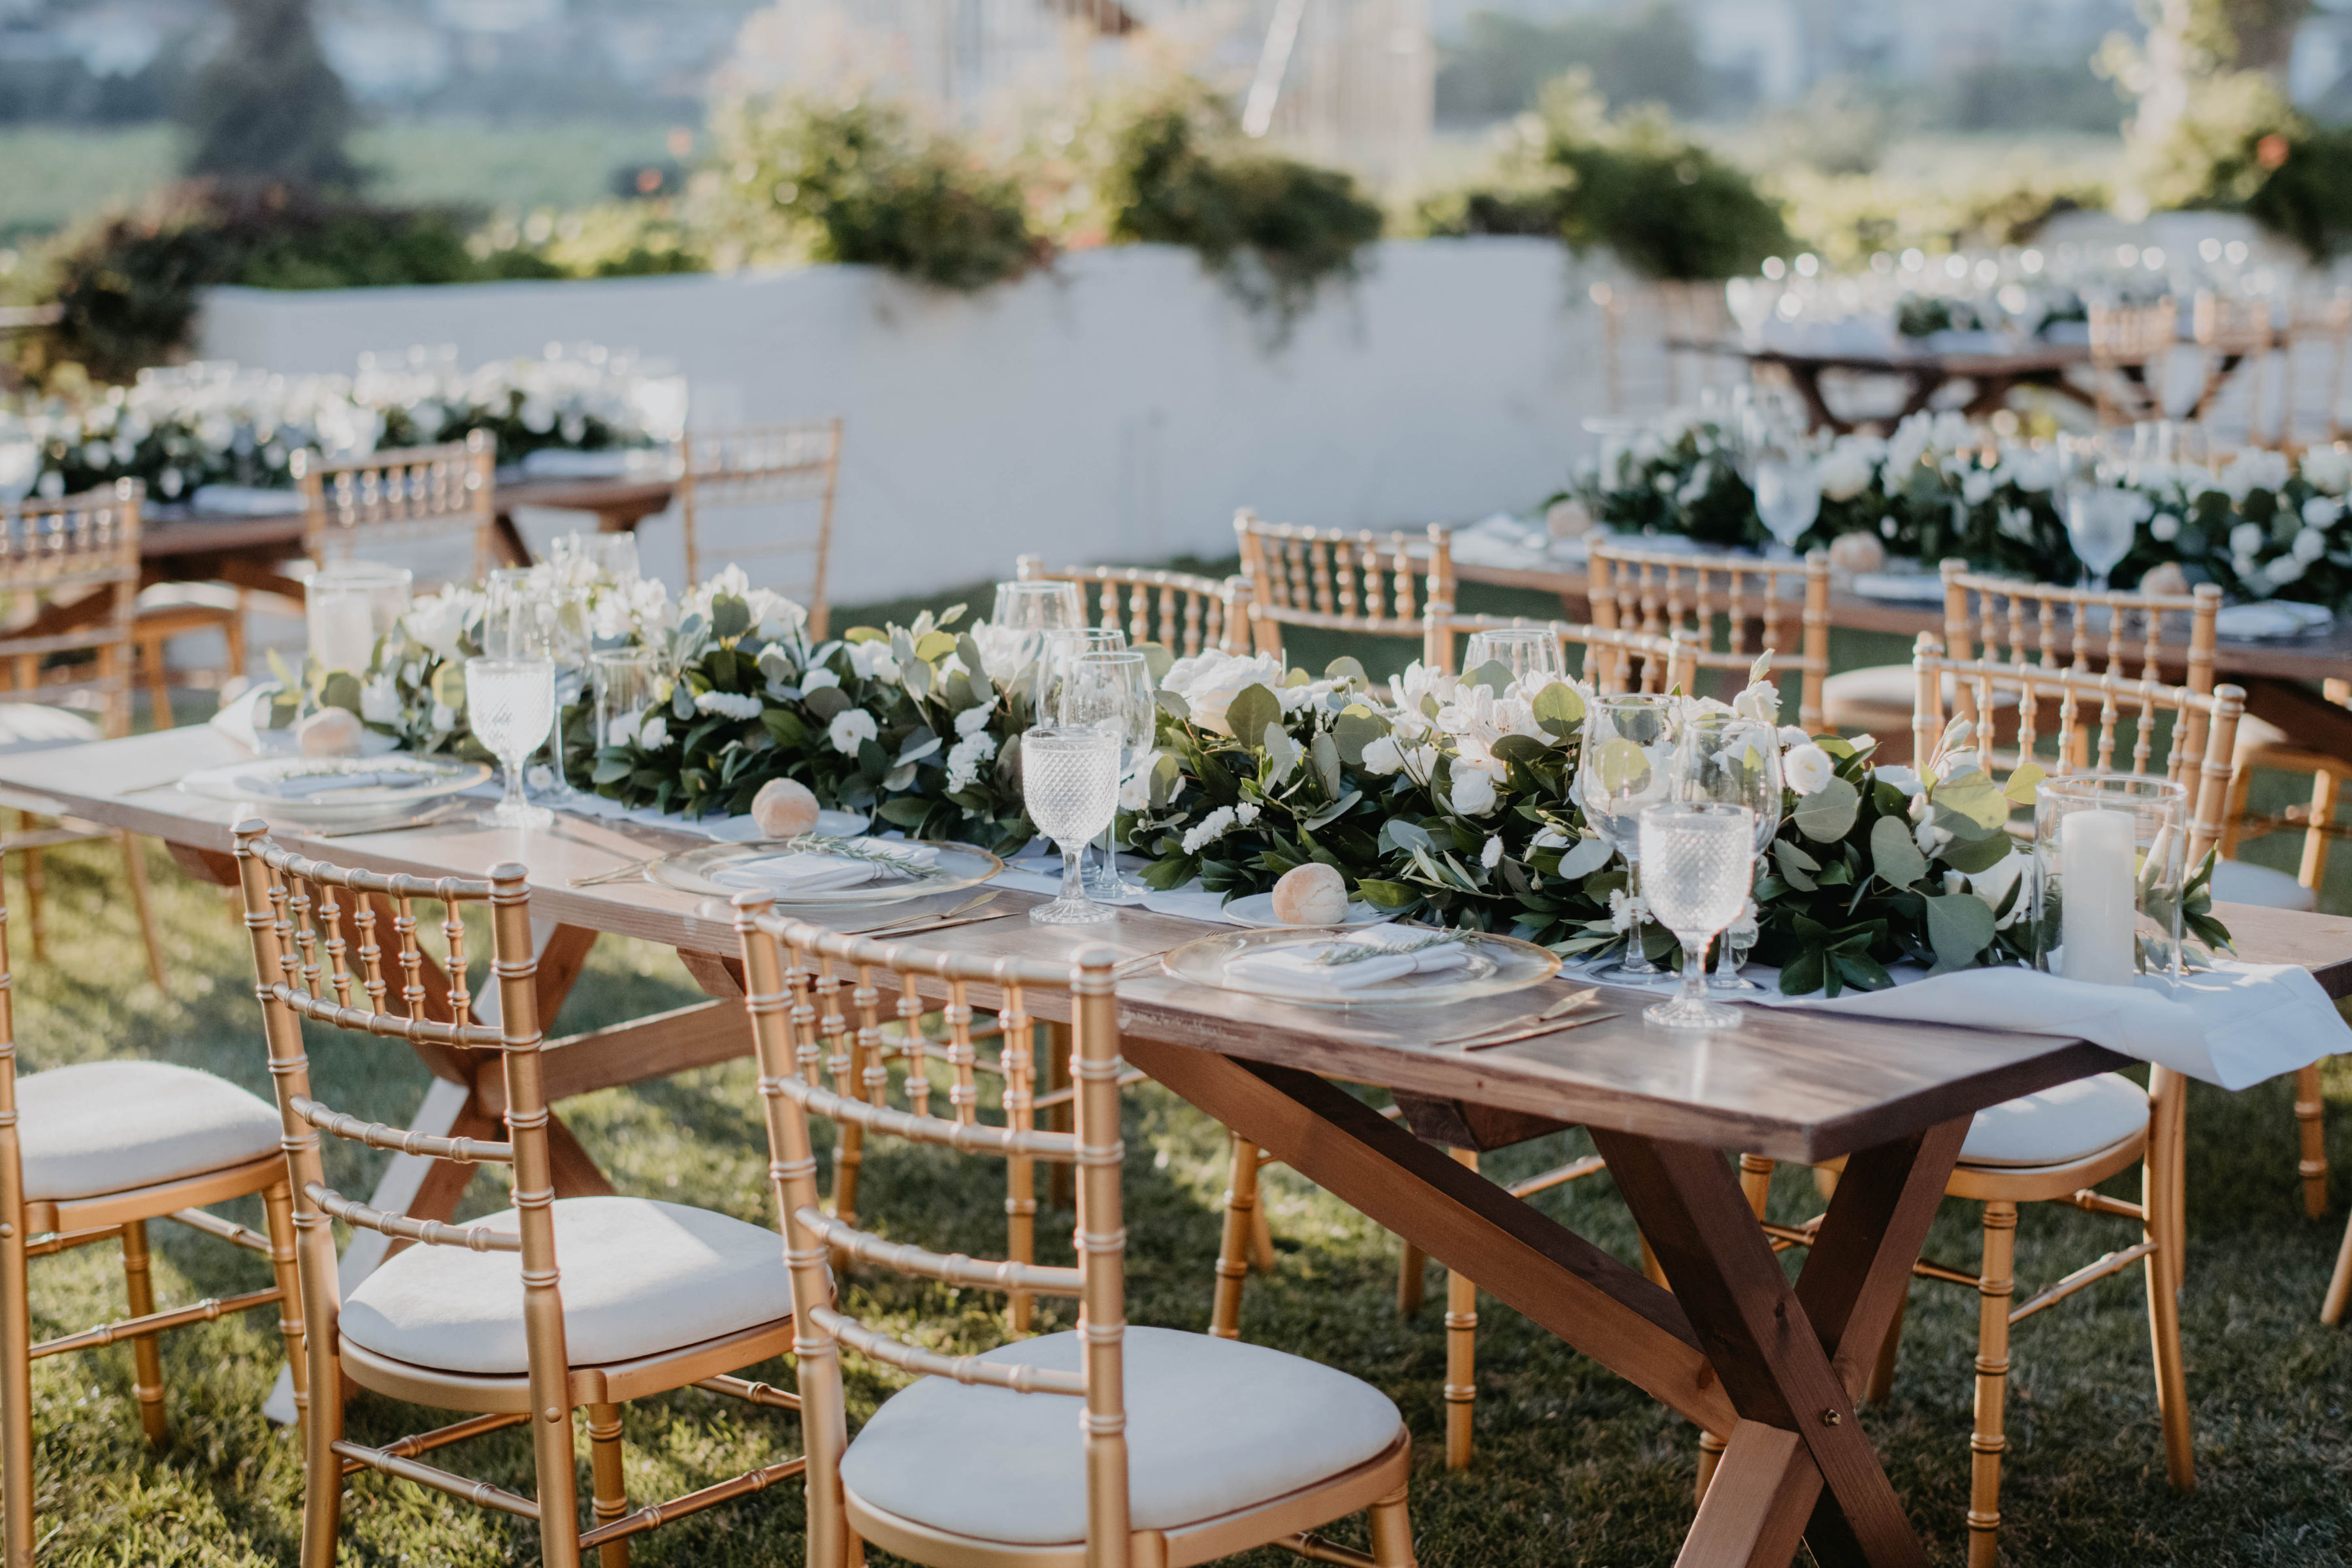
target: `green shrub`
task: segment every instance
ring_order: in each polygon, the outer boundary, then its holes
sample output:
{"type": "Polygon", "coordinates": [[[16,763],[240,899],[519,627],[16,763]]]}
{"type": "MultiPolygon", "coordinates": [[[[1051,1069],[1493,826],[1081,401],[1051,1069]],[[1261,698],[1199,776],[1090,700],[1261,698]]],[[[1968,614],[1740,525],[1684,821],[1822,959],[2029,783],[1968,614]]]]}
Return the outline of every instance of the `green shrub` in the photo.
{"type": "Polygon", "coordinates": [[[903,110],[890,104],[856,100],[830,106],[790,94],[731,110],[719,125],[720,161],[730,175],[718,222],[732,229],[749,259],[803,259],[877,266],[938,287],[969,292],[1017,278],[1046,260],[1050,247],[1030,226],[1022,193],[1013,180],[979,167],[962,145],[945,134],[920,127],[903,110]]]}
{"type": "Polygon", "coordinates": [[[1114,242],[1170,244],[1190,247],[1251,307],[1270,312],[1285,331],[1326,281],[1357,277],[1361,249],[1381,235],[1382,212],[1359,192],[1351,175],[1255,151],[1243,141],[1226,106],[1196,82],[1159,90],[1108,115],[1098,185],[1107,237],[1114,242]]]}

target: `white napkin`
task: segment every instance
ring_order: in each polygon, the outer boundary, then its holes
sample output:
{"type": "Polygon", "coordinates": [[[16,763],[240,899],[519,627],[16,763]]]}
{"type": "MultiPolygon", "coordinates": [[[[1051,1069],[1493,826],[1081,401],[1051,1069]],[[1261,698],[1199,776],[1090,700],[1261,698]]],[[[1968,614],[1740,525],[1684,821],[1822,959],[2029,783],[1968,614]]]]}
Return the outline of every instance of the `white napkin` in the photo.
{"type": "Polygon", "coordinates": [[[428,775],[404,770],[392,770],[279,776],[241,775],[236,781],[237,787],[257,797],[293,800],[301,800],[341,791],[377,787],[420,787],[435,781],[428,775]]]}
{"type": "Polygon", "coordinates": [[[2225,605],[2216,616],[2217,635],[2232,639],[2249,639],[2294,636],[2328,625],[2334,618],[2326,607],[2290,601],[2270,601],[2225,605]]]}
{"type": "MultiPolygon", "coordinates": [[[[727,885],[798,894],[832,890],[860,886],[881,879],[899,879],[902,874],[881,863],[819,851],[761,856],[715,869],[710,879],[727,885]]],[[[860,849],[887,849],[904,862],[927,867],[936,861],[936,851],[925,846],[885,845],[870,839],[855,841],[860,849]]]]}
{"type": "Polygon", "coordinates": [[[1334,964],[1316,963],[1320,956],[1339,948],[1368,947],[1378,949],[1402,947],[1429,939],[1433,932],[1386,923],[1360,930],[1343,942],[1308,943],[1250,952],[1228,961],[1223,971],[1227,979],[1264,984],[1297,996],[1342,996],[1414,973],[1436,973],[1461,966],[1468,961],[1464,945],[1458,942],[1334,964]]]}
{"type": "MultiPolygon", "coordinates": [[[[2084,1039],[2233,1091],[2298,1068],[2324,1057],[2352,1050],[2352,1030],[2314,976],[2301,966],[2253,964],[2221,959],[2211,970],[2193,972],[2170,987],[2148,977],[2131,986],[2099,985],[2014,967],[1967,970],[1934,976],[1895,970],[1896,986],[1886,991],[1845,993],[1833,1001],[1819,996],[1783,998],[1776,992],[1743,994],[1769,1005],[1790,1005],[1861,1016],[1961,1025],[2084,1039]]],[[[1751,977],[1769,986],[1768,972],[1751,970],[1751,977]]]]}
{"type": "Polygon", "coordinates": [[[1858,595],[1890,602],[1939,604],[1944,601],[1945,592],[1940,575],[1925,574],[1858,574],[1853,578],[1852,590],[1858,595]]]}
{"type": "Polygon", "coordinates": [[[1223,911],[1227,894],[1205,890],[1196,879],[1185,887],[1146,894],[1141,903],[1150,911],[1173,917],[1213,923],[1231,923],[1223,911]]]}
{"type": "Polygon", "coordinates": [[[299,514],[306,509],[302,495],[297,490],[220,484],[199,486],[190,496],[191,510],[197,515],[249,517],[299,514]]]}

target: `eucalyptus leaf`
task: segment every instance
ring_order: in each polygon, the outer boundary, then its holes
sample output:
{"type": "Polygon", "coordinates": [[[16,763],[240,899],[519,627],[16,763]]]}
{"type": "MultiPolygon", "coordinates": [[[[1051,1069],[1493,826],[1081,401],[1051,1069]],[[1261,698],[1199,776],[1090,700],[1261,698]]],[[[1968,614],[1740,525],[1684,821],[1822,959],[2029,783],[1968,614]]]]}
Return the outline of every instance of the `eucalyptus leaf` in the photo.
{"type": "Polygon", "coordinates": [[[1191,716],[1189,705],[1181,696],[1171,690],[1161,689],[1154,693],[1159,707],[1171,717],[1180,721],[1188,721],[1191,716]]]}
{"type": "Polygon", "coordinates": [[[1971,893],[1932,896],[1925,900],[1927,931],[1940,968],[1958,969],[1973,966],[1979,954],[1995,940],[1996,923],[1991,909],[1971,893]]]}
{"type": "Polygon", "coordinates": [[[1596,836],[1580,839],[1562,853],[1555,874],[1566,879],[1578,880],[1601,870],[1610,863],[1614,852],[1607,841],[1596,836]]]}
{"type": "Polygon", "coordinates": [[[1312,756],[1326,794],[1336,799],[1342,792],[1341,758],[1337,742],[1328,731],[1318,731],[1312,740],[1312,756]]]}
{"type": "Polygon", "coordinates": [[[1779,840],[1773,846],[1773,854],[1782,879],[1800,892],[1813,892],[1817,886],[1811,873],[1819,869],[1818,864],[1795,845],[1788,840],[1779,840]]]}
{"type": "Polygon", "coordinates": [[[1972,841],[1956,839],[1943,847],[1938,858],[1954,869],[1971,876],[1983,872],[2000,863],[2012,853],[2012,844],[2008,835],[2004,833],[1972,841]]]}
{"type": "Polygon", "coordinates": [[[1532,706],[1534,715],[1538,724],[1548,733],[1561,739],[1573,737],[1580,731],[1585,711],[1584,702],[1576,690],[1566,683],[1555,681],[1536,694],[1532,706]]]}
{"type": "Polygon", "coordinates": [[[1513,677],[1509,667],[1497,660],[1489,659],[1464,675],[1462,679],[1464,686],[1485,686],[1499,696],[1510,686],[1513,677]]]}
{"type": "Polygon", "coordinates": [[[1428,833],[1417,825],[1400,817],[1391,817],[1383,824],[1379,837],[1379,847],[1384,851],[1401,849],[1410,851],[1428,852],[1435,847],[1428,833]]]}
{"type": "Polygon", "coordinates": [[[715,636],[723,640],[738,638],[751,628],[752,621],[750,606],[744,599],[731,595],[720,595],[714,599],[711,609],[712,629],[715,636]]]}
{"type": "Polygon", "coordinates": [[[1349,766],[1362,766],[1364,746],[1390,733],[1390,726],[1385,719],[1351,706],[1338,716],[1332,733],[1341,762],[1349,766]]]}
{"type": "Polygon", "coordinates": [[[1800,797],[1792,817],[1800,831],[1815,842],[1834,843],[1853,827],[1861,799],[1852,782],[1832,776],[1818,792],[1800,797]]]}
{"type": "Polygon", "coordinates": [[[1499,737],[1491,749],[1495,756],[1506,762],[1530,764],[1542,761],[1549,750],[1545,743],[1532,737],[1516,734],[1499,737]]]}
{"type": "Polygon", "coordinates": [[[1353,657],[1342,656],[1332,659],[1326,667],[1325,676],[1327,679],[1349,681],[1359,686],[1370,685],[1370,678],[1363,665],[1353,657]]]}
{"type": "Polygon", "coordinates": [[[1896,888],[1906,888],[1927,874],[1927,858],[1918,848],[1907,824],[1901,818],[1883,816],[1874,823],[1869,836],[1873,870],[1879,879],[1896,888]]]}
{"type": "Polygon", "coordinates": [[[1269,725],[1279,726],[1282,716],[1281,700],[1263,683],[1252,683],[1232,698],[1225,713],[1226,726],[1233,735],[1249,744],[1256,744],[1269,725]]]}
{"type": "Polygon", "coordinates": [[[957,650],[958,641],[954,636],[941,631],[931,631],[917,639],[914,644],[914,651],[917,658],[928,663],[938,663],[957,650]]]}

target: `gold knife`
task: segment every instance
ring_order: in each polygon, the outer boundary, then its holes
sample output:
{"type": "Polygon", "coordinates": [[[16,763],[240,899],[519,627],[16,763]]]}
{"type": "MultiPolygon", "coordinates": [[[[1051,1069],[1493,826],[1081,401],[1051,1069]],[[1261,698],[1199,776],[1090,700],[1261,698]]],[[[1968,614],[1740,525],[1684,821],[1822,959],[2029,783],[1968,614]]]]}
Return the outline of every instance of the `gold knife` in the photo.
{"type": "Polygon", "coordinates": [[[1463,1052],[1475,1051],[1566,1031],[1621,1016],[1616,1011],[1591,1014],[1585,1016],[1545,1022],[1495,1037],[1478,1037],[1458,1047],[1463,1052]]]}
{"type": "Polygon", "coordinates": [[[1429,1042],[1433,1045],[1454,1045],[1553,1019],[1592,1003],[1597,996],[1597,988],[1585,987],[1572,993],[1541,1012],[1504,1020],[1475,1030],[1429,1042]]]}

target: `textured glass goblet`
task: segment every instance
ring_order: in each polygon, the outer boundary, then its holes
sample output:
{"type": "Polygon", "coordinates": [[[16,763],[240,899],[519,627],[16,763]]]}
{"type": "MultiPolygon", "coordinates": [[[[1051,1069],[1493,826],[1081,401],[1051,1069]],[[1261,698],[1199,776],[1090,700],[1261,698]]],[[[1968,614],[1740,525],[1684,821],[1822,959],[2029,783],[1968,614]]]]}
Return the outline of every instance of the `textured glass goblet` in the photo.
{"type": "Polygon", "coordinates": [[[1673,802],[1649,806],[1641,814],[1640,831],[1646,891],[1653,913],[1678,938],[1684,951],[1683,985],[1675,999],[1644,1009],[1647,1022],[1674,1028],[1722,1028],[1738,1023],[1738,1010],[1706,999],[1707,983],[1705,960],[1708,942],[1738,918],[1753,884],[1755,815],[1748,807],[1712,802],[1673,802]]]}
{"type": "Polygon", "coordinates": [[[465,664],[468,720],[474,734],[500,760],[505,772],[506,793],[499,805],[478,819],[485,826],[520,827],[544,826],[553,823],[552,812],[529,804],[523,790],[523,770],[530,755],[547,739],[555,718],[554,665],[546,659],[475,658],[465,664]]]}
{"type": "MultiPolygon", "coordinates": [[[[1158,709],[1147,657],[1140,651],[1120,649],[1087,652],[1070,660],[1062,679],[1055,716],[1063,726],[1087,725],[1111,730],[1119,739],[1118,776],[1122,788],[1152,750],[1158,709]]],[[[1088,874],[1088,889],[1096,898],[1114,900],[1146,893],[1144,886],[1125,882],[1118,869],[1114,821],[1100,839],[1098,859],[1088,874]]]]}
{"type": "Polygon", "coordinates": [[[1115,910],[1088,900],[1081,869],[1080,850],[1113,821],[1118,796],[1120,737],[1114,730],[1087,725],[1031,728],[1023,734],[1020,761],[1026,810],[1037,829],[1061,847],[1065,863],[1060,897],[1030,911],[1032,921],[1052,924],[1092,924],[1115,919],[1115,910]]]}
{"type": "MultiPolygon", "coordinates": [[[[1782,784],[1779,740],[1774,727],[1720,710],[1685,713],[1677,742],[1674,795],[1676,800],[1717,802],[1748,806],[1756,816],[1755,851],[1759,858],[1769,849],[1781,820],[1782,784]]],[[[1737,973],[1748,946],[1727,935],[1711,985],[1717,991],[1754,990],[1758,987],[1737,973]]]]}

